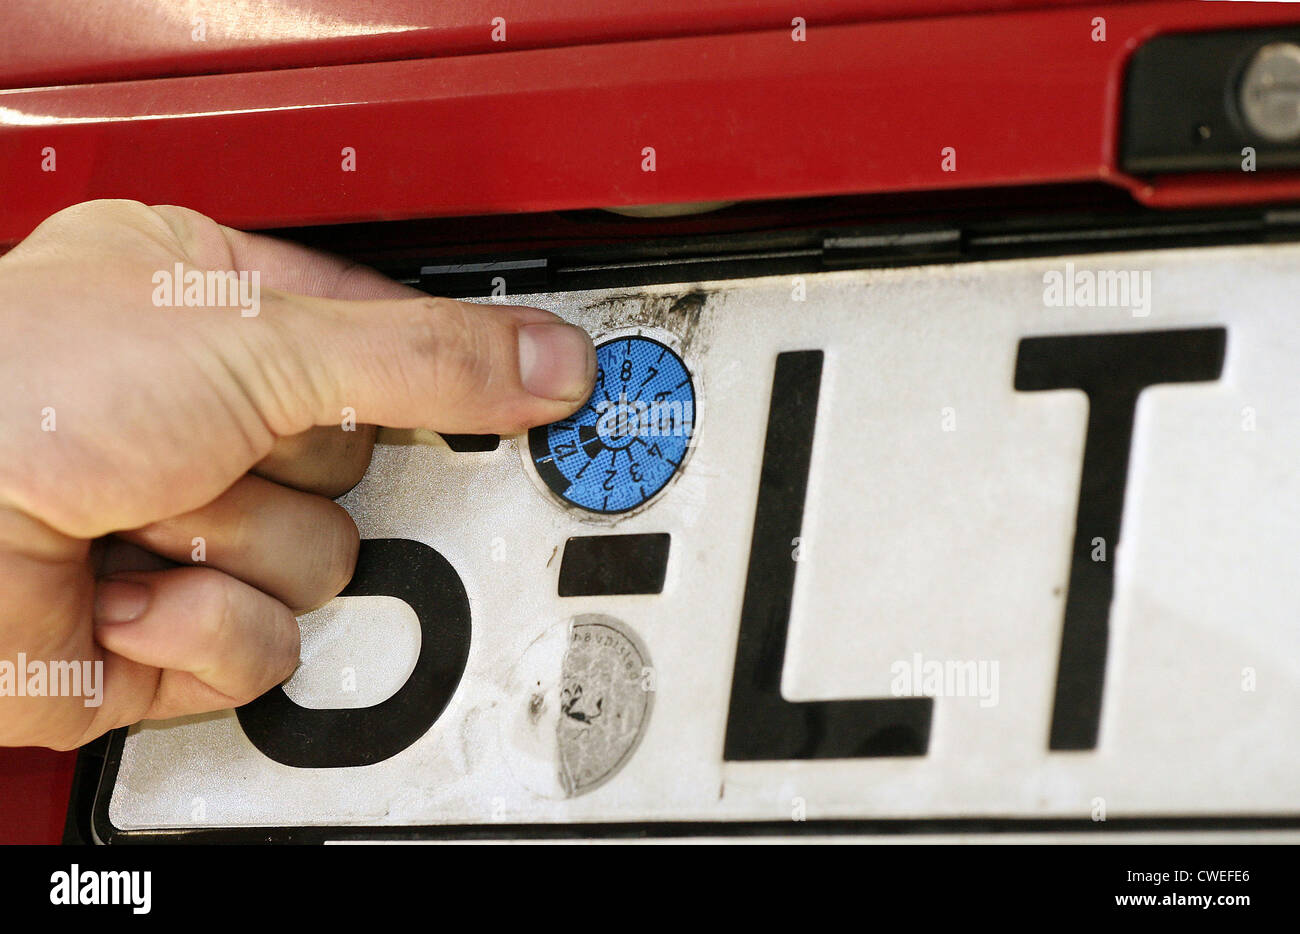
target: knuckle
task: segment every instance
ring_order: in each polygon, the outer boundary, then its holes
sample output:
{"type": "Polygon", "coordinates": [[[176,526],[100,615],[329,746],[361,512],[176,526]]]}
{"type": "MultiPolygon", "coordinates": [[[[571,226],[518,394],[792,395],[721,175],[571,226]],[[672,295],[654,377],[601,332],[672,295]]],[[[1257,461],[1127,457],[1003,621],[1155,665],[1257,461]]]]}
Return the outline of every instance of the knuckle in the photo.
{"type": "Polygon", "coordinates": [[[193,219],[189,210],[172,205],[165,204],[153,206],[151,211],[165,223],[187,255],[192,255],[191,249],[196,243],[195,229],[193,219]]]}
{"type": "Polygon", "coordinates": [[[301,433],[314,426],[318,413],[336,410],[337,385],[328,367],[321,365],[318,346],[309,338],[319,323],[310,310],[304,308],[299,299],[276,289],[263,287],[260,291],[260,314],[246,330],[247,351],[234,366],[244,376],[243,383],[265,419],[280,438],[301,433]]]}
{"type": "Polygon", "coordinates": [[[94,199],[69,206],[50,216],[51,220],[84,222],[90,220],[104,219],[135,215],[143,216],[150,210],[142,202],[131,199],[94,199]]]}
{"type": "Polygon", "coordinates": [[[465,303],[447,299],[429,298],[417,300],[422,312],[417,325],[413,346],[421,363],[430,369],[435,389],[441,397],[454,399],[484,392],[492,386],[496,361],[491,336],[491,328],[482,314],[465,303]]]}
{"type": "Polygon", "coordinates": [[[94,199],[66,207],[46,217],[33,231],[28,239],[51,236],[64,240],[78,241],[90,232],[102,234],[102,227],[124,222],[132,226],[148,225],[151,212],[142,202],[126,199],[94,199]]]}
{"type": "Polygon", "coordinates": [[[216,526],[215,533],[208,536],[209,548],[206,558],[209,562],[216,561],[235,566],[247,566],[256,561],[261,550],[260,541],[264,533],[259,527],[259,515],[250,509],[227,509],[216,526]]]}
{"type": "Polygon", "coordinates": [[[201,657],[211,660],[223,657],[237,625],[238,608],[233,597],[232,588],[226,585],[227,578],[219,572],[205,569],[194,569],[191,583],[193,604],[196,610],[193,618],[196,629],[196,647],[201,657]]]}
{"type": "Polygon", "coordinates": [[[173,205],[156,205],[145,209],[164,222],[184,254],[200,265],[218,268],[226,268],[233,265],[233,256],[229,245],[217,226],[206,216],[191,209],[173,205]]]}

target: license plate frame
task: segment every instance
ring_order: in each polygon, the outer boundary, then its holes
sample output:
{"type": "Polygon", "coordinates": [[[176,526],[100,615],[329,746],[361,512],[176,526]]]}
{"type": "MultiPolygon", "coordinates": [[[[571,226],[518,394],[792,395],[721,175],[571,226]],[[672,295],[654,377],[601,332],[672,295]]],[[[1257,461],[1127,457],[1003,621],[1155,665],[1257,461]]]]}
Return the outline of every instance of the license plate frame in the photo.
{"type": "MultiPolygon", "coordinates": [[[[1255,814],[1239,813],[1180,815],[1121,815],[1105,819],[984,815],[972,817],[947,816],[847,818],[686,820],[574,821],[441,823],[394,826],[358,826],[354,824],[221,827],[121,828],[115,827],[109,809],[129,731],[119,731],[110,738],[92,813],[94,837],[103,842],[172,842],[216,840],[241,841],[320,842],[355,839],[396,840],[426,839],[577,838],[779,836],[893,837],[902,834],[966,836],[1069,833],[1206,834],[1275,831],[1287,832],[1300,829],[1300,812],[1255,814]]],[[[1149,256],[1129,253],[1082,261],[1094,265],[1113,265],[1127,258],[1149,256]]],[[[1061,266],[1068,258],[1044,260],[1048,265],[1061,266]]]]}

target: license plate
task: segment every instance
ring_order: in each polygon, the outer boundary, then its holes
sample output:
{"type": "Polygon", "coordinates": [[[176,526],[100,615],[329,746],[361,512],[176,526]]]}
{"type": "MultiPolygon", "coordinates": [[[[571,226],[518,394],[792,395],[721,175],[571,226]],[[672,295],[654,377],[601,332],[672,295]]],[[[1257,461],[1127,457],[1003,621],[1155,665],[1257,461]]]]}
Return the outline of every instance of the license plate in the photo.
{"type": "Polygon", "coordinates": [[[99,837],[260,827],[258,838],[326,839],[363,835],[684,832],[934,829],[1295,828],[1300,811],[1300,403],[1299,246],[1267,245],[1019,260],[510,297],[554,310],[590,330],[600,347],[601,379],[591,404],[571,420],[492,444],[385,430],[366,479],[344,499],[364,538],[357,575],[344,595],[303,619],[303,666],[289,683],[242,710],[140,726],[114,740],[96,811],[99,837]]]}

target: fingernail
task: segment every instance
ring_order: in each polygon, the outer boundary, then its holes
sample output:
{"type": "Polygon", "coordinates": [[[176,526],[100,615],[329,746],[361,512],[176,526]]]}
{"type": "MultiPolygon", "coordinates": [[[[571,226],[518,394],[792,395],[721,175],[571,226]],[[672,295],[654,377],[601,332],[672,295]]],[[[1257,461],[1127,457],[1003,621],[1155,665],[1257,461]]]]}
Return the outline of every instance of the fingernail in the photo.
{"type": "Polygon", "coordinates": [[[586,397],[591,389],[595,366],[594,349],[590,338],[583,329],[564,323],[556,322],[525,325],[519,329],[519,360],[521,381],[525,389],[534,396],[555,400],[576,402],[586,397]]]}
{"type": "Polygon", "coordinates": [[[94,606],[94,620],[96,624],[112,624],[129,622],[141,617],[147,608],[150,598],[150,591],[148,587],[135,581],[106,579],[97,584],[94,606]]]}

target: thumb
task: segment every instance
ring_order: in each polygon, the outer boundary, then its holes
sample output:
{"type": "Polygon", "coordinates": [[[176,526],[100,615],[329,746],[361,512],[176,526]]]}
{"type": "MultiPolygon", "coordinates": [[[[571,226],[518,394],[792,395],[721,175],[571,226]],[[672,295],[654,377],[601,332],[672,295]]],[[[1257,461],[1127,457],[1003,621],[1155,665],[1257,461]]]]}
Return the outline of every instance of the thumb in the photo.
{"type": "Polygon", "coordinates": [[[312,425],[337,424],[345,409],[351,409],[357,421],[399,428],[427,428],[450,433],[515,433],[568,416],[590,397],[597,367],[593,343],[585,331],[537,308],[478,304],[431,297],[362,302],[280,293],[262,300],[263,324],[273,336],[272,359],[279,365],[267,368],[265,359],[252,365],[254,399],[299,399],[308,410],[294,413],[293,421],[309,418],[312,425]],[[274,383],[287,377],[299,381],[300,390],[290,393],[274,383]]]}

